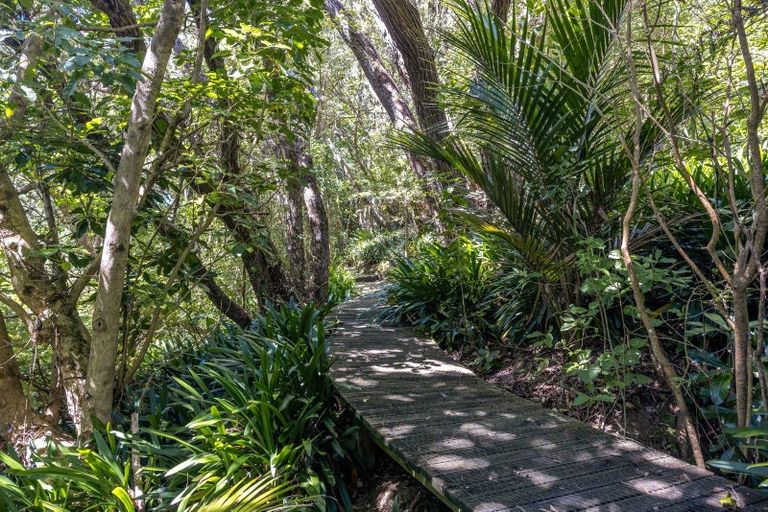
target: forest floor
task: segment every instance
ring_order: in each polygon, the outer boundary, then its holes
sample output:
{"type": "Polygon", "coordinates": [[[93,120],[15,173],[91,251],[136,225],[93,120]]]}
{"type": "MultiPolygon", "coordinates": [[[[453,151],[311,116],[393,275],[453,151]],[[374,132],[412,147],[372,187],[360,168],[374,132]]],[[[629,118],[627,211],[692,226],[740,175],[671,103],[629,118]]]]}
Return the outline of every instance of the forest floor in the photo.
{"type": "Polygon", "coordinates": [[[380,455],[374,468],[365,475],[358,478],[352,482],[352,488],[350,492],[353,502],[353,510],[359,512],[449,512],[450,509],[395,462],[381,451],[380,455]]]}

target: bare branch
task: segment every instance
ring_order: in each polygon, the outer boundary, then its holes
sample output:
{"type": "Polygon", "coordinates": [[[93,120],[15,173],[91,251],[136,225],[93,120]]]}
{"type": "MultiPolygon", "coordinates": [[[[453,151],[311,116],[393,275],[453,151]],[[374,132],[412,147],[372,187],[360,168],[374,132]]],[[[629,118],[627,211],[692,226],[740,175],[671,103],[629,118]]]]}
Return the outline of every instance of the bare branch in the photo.
{"type": "Polygon", "coordinates": [[[1,292],[0,293],[0,303],[2,303],[9,307],[25,324],[28,328],[32,326],[32,322],[30,314],[26,311],[22,305],[1,292]]]}
{"type": "Polygon", "coordinates": [[[137,29],[148,27],[153,27],[158,24],[155,22],[145,22],[143,23],[137,23],[132,25],[128,25],[117,27],[106,27],[84,26],[78,26],[76,30],[85,31],[99,32],[114,33],[119,33],[133,31],[137,29]]]}
{"type": "Polygon", "coordinates": [[[71,286],[69,294],[70,298],[73,303],[77,303],[82,293],[91,280],[97,273],[99,269],[101,258],[101,253],[99,253],[85,268],[82,273],[71,286]]]}

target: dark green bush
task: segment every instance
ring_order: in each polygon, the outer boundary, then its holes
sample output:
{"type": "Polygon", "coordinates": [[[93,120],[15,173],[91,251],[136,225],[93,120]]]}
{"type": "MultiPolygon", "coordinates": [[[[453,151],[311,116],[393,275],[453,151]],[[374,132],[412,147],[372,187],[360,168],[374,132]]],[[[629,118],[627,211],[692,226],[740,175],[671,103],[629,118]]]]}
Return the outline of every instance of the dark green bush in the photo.
{"type": "Polygon", "coordinates": [[[395,257],[395,255],[402,253],[408,241],[408,237],[404,230],[397,230],[377,232],[365,230],[359,230],[353,236],[348,248],[348,256],[350,264],[357,267],[370,268],[383,264],[395,257]]]}
{"type": "Polygon", "coordinates": [[[392,284],[388,291],[389,315],[399,321],[407,321],[449,348],[459,348],[466,344],[475,345],[482,344],[484,339],[497,336],[498,332],[494,318],[494,308],[489,299],[494,272],[491,264],[486,257],[484,245],[461,236],[446,246],[430,243],[424,245],[412,256],[399,256],[388,276],[392,284]]]}
{"type": "Polygon", "coordinates": [[[336,264],[331,266],[329,271],[328,292],[328,305],[332,307],[343,302],[352,296],[355,286],[355,279],[353,275],[341,265],[336,264]]]}
{"type": "Polygon", "coordinates": [[[336,496],[348,503],[348,496],[336,474],[337,461],[347,458],[337,428],[339,413],[334,404],[331,384],[326,374],[329,364],[321,310],[289,305],[268,310],[256,320],[253,331],[222,331],[192,353],[171,358],[171,363],[145,372],[145,386],[138,391],[141,426],[138,435],[106,428],[107,435],[94,434],[93,446],[77,449],[51,443],[46,453],[35,457],[36,468],[27,469],[13,456],[3,456],[7,476],[0,478],[0,505],[9,511],[66,510],[133,511],[133,487],[139,484],[148,511],[262,511],[291,508],[336,510],[336,496]],[[131,462],[131,455],[138,456],[139,472],[131,462]]]}

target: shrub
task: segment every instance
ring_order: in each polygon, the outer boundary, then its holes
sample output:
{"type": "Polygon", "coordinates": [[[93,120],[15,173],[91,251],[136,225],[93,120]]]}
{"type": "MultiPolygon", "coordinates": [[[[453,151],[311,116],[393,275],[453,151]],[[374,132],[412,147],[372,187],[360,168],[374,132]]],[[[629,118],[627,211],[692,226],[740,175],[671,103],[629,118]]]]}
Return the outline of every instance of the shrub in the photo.
{"type": "Polygon", "coordinates": [[[493,316],[493,309],[489,299],[493,274],[492,266],[485,256],[485,246],[462,236],[446,246],[430,243],[422,245],[413,256],[399,256],[388,277],[392,283],[388,291],[389,315],[399,321],[406,321],[413,324],[448,348],[459,348],[465,344],[481,344],[485,338],[498,336],[493,316]]]}
{"type": "Polygon", "coordinates": [[[397,255],[402,253],[407,242],[408,238],[404,230],[395,230],[379,232],[374,232],[366,230],[359,230],[354,234],[348,249],[349,259],[349,263],[354,266],[371,269],[386,263],[397,255]]]}
{"type": "Polygon", "coordinates": [[[95,432],[93,448],[79,448],[49,441],[43,454],[34,454],[32,461],[35,466],[28,470],[15,455],[0,453],[0,460],[7,468],[4,476],[0,476],[0,502],[5,510],[12,512],[25,510],[88,510],[133,512],[134,508],[130,493],[130,453],[116,435],[108,431],[105,435],[95,432]]]}
{"type": "Polygon", "coordinates": [[[329,271],[328,294],[328,305],[332,307],[346,300],[352,296],[355,286],[355,278],[347,269],[340,265],[336,264],[331,266],[329,271]]]}
{"type": "Polygon", "coordinates": [[[343,482],[335,476],[338,460],[347,458],[337,427],[339,413],[334,404],[331,384],[326,374],[331,363],[326,350],[322,312],[311,306],[301,308],[293,304],[268,308],[249,332],[234,329],[217,333],[205,345],[171,361],[172,365],[147,372],[145,388],[136,391],[140,401],[141,427],[136,435],[106,428],[106,435],[95,433],[92,446],[80,450],[51,442],[46,453],[35,457],[36,468],[26,469],[12,455],[4,455],[1,462],[8,466],[7,477],[0,478],[0,507],[9,510],[98,510],[127,512],[135,509],[134,485],[141,487],[146,508],[155,511],[197,512],[230,510],[257,511],[317,508],[332,511],[338,508],[333,494],[345,502],[349,501],[343,482]]]}

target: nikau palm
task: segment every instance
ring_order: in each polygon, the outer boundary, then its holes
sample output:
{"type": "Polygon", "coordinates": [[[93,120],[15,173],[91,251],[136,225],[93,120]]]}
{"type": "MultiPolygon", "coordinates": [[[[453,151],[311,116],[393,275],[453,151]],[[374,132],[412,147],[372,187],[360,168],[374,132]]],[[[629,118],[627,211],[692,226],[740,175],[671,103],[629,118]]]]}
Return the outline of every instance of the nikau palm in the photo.
{"type": "MultiPolygon", "coordinates": [[[[403,141],[410,149],[441,160],[464,173],[498,208],[505,221],[502,225],[488,220],[488,215],[480,216],[462,212],[462,216],[487,233],[501,238],[512,247],[517,263],[542,275],[547,295],[559,297],[556,303],[574,303],[579,299],[569,296],[573,288],[573,255],[579,239],[599,235],[610,239],[618,234],[618,218],[612,213],[631,170],[623,144],[623,133],[630,133],[625,114],[626,102],[618,99],[626,90],[625,72],[616,43],[616,32],[627,5],[626,0],[572,1],[557,0],[547,3],[544,14],[537,19],[529,12],[511,14],[516,24],[509,28],[487,9],[478,9],[460,1],[453,5],[458,18],[457,29],[446,37],[454,49],[475,66],[476,74],[463,89],[447,91],[447,102],[457,123],[449,137],[439,145],[420,135],[408,135],[403,141]]],[[[660,136],[650,124],[643,127],[643,154],[648,153],[660,136]]]]}

